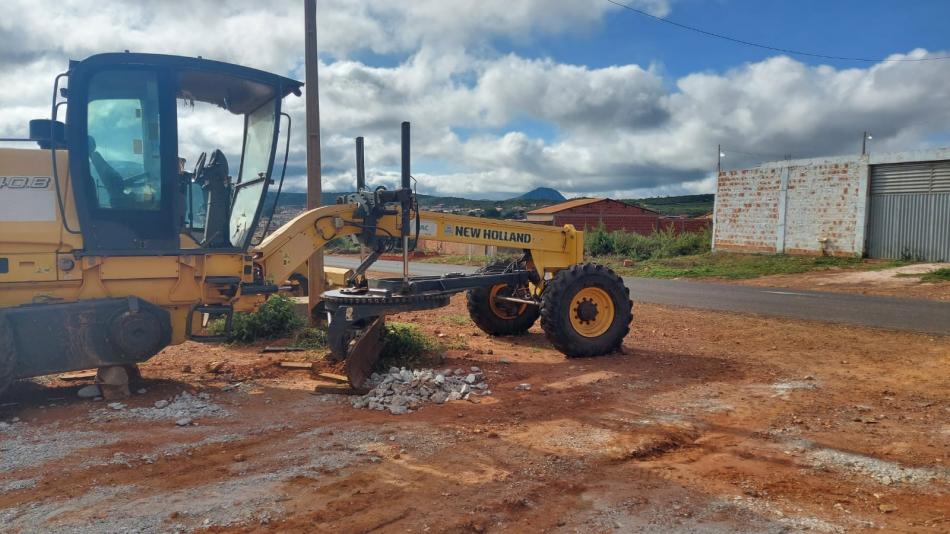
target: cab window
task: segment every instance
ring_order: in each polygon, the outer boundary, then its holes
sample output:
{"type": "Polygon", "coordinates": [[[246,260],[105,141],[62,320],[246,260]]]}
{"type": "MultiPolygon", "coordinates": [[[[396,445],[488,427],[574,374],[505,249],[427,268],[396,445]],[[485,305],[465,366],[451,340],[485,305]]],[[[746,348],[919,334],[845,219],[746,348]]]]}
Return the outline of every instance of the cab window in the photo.
{"type": "Polygon", "coordinates": [[[162,166],[160,144],[159,91],[157,76],[153,71],[102,71],[93,77],[89,86],[88,117],[89,166],[95,189],[96,202],[101,209],[159,211],[162,207],[162,166]]]}

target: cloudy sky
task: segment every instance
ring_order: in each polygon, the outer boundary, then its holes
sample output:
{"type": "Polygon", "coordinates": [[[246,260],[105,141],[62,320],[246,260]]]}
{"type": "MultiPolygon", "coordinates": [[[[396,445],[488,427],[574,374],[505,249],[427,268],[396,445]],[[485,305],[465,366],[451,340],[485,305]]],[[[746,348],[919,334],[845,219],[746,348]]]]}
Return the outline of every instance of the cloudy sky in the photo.
{"type": "MultiPolygon", "coordinates": [[[[605,0],[318,0],[324,191],[350,190],[354,181],[353,136],[365,135],[370,183],[390,183],[398,170],[399,122],[413,122],[413,172],[423,192],[476,198],[509,196],[540,186],[555,187],[568,196],[591,194],[625,197],[711,192],[717,144],[723,144],[724,166],[741,167],[784,156],[809,157],[858,152],[863,130],[873,132],[872,150],[886,151],[950,145],[950,61],[892,61],[950,55],[945,22],[950,19],[950,2],[935,0],[761,2],[757,0],[622,0],[655,16],[749,41],[828,55],[893,60],[868,62],[811,58],[749,47],[682,30],[623,9],[605,0]]],[[[101,52],[125,50],[200,56],[253,66],[303,80],[303,0],[259,0],[130,2],[63,0],[15,0],[6,2],[0,25],[0,137],[25,136],[27,120],[48,115],[51,82],[68,61],[101,52]]],[[[240,139],[240,124],[195,113],[183,118],[183,145],[226,149],[240,139]]],[[[291,189],[304,186],[303,99],[291,96],[286,105],[296,118],[289,171],[291,189]]]]}

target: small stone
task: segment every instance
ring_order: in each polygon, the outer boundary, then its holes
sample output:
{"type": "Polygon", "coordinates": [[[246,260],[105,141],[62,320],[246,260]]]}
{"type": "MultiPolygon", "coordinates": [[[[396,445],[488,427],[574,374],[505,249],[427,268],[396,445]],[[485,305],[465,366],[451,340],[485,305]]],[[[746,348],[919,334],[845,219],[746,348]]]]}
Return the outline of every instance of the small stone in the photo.
{"type": "Polygon", "coordinates": [[[235,462],[243,462],[247,459],[246,458],[244,454],[239,453],[239,454],[234,455],[233,460],[235,462]]]}
{"type": "Polygon", "coordinates": [[[469,370],[473,373],[478,373],[481,371],[479,367],[475,366],[471,366],[469,370]]]}
{"type": "Polygon", "coordinates": [[[445,376],[442,374],[438,374],[434,377],[433,382],[438,385],[443,385],[445,382],[445,376]]]}
{"type": "Polygon", "coordinates": [[[78,390],[77,394],[79,398],[89,399],[101,396],[101,391],[98,385],[93,384],[82,387],[78,390]]]}
{"type": "Polygon", "coordinates": [[[395,436],[391,436],[388,438],[391,442],[396,440],[396,437],[395,436]]]}
{"type": "Polygon", "coordinates": [[[198,398],[202,399],[203,400],[210,400],[211,398],[210,394],[203,392],[198,394],[198,398]]]}
{"type": "Polygon", "coordinates": [[[515,388],[515,390],[522,391],[527,391],[531,390],[531,384],[525,383],[520,383],[522,384],[518,384],[515,388]]]}
{"type": "Polygon", "coordinates": [[[463,397],[469,394],[471,390],[468,384],[466,384],[462,386],[463,387],[459,390],[459,394],[463,397]]]}
{"type": "Polygon", "coordinates": [[[13,417],[11,420],[12,423],[17,423],[21,421],[22,420],[18,417],[13,417]]]}
{"type": "Polygon", "coordinates": [[[486,354],[491,355],[493,354],[493,350],[490,348],[486,350],[486,354]]]}
{"type": "Polygon", "coordinates": [[[432,402],[439,404],[443,404],[448,399],[448,394],[444,392],[440,391],[433,394],[431,398],[432,402]]]}
{"type": "Polygon", "coordinates": [[[460,369],[462,368],[458,368],[454,370],[453,374],[456,376],[460,376],[464,374],[464,370],[460,369]]]}
{"type": "Polygon", "coordinates": [[[883,513],[890,513],[894,512],[898,510],[898,506],[891,504],[879,504],[878,509],[883,513]]]}
{"type": "Polygon", "coordinates": [[[447,401],[453,401],[461,399],[462,394],[458,391],[452,391],[452,392],[448,394],[447,401]]]}
{"type": "Polygon", "coordinates": [[[122,403],[116,402],[106,405],[110,408],[117,411],[121,411],[121,410],[125,409],[126,405],[122,403]]]}
{"type": "Polygon", "coordinates": [[[141,388],[137,390],[137,394],[141,395],[145,395],[147,393],[147,389],[145,388],[141,388]]]}
{"type": "Polygon", "coordinates": [[[165,400],[159,400],[154,403],[154,407],[158,409],[162,409],[167,407],[169,405],[169,401],[165,400]]]}
{"type": "Polygon", "coordinates": [[[192,419],[188,417],[182,417],[178,419],[175,422],[177,426],[188,426],[192,424],[193,424],[193,419],[192,419]]]}
{"type": "Polygon", "coordinates": [[[390,413],[394,415],[402,415],[408,413],[408,407],[401,405],[394,405],[389,407],[390,413]]]}
{"type": "Polygon", "coordinates": [[[185,365],[181,368],[181,372],[184,373],[192,373],[192,369],[191,365],[185,365]]]}
{"type": "Polygon", "coordinates": [[[0,431],[6,430],[7,429],[11,427],[12,426],[8,423],[4,422],[0,422],[0,431]]]}
{"type": "Polygon", "coordinates": [[[468,374],[465,378],[465,382],[470,385],[474,384],[477,380],[477,376],[474,374],[468,374]]]}

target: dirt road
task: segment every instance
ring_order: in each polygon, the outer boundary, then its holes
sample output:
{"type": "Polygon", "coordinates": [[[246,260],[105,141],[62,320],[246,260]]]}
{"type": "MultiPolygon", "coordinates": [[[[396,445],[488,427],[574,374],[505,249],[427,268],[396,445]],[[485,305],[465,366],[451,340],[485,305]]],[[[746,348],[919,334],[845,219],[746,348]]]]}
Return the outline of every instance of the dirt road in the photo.
{"type": "Polygon", "coordinates": [[[314,382],[306,371],[284,371],[273,364],[280,357],[251,350],[189,344],[168,349],[142,368],[146,390],[116,406],[76,398],[76,382],[19,383],[0,412],[0,530],[11,532],[171,532],[799,532],[947,532],[950,523],[950,338],[650,305],[635,308],[635,326],[621,355],[568,361],[548,346],[537,327],[522,338],[489,338],[467,322],[458,296],[448,309],[404,315],[396,319],[416,323],[451,347],[441,368],[481,366],[493,394],[468,401],[427,406],[404,416],[351,408],[349,397],[310,394],[314,382]],[[194,424],[176,426],[183,417],[194,424]]]}

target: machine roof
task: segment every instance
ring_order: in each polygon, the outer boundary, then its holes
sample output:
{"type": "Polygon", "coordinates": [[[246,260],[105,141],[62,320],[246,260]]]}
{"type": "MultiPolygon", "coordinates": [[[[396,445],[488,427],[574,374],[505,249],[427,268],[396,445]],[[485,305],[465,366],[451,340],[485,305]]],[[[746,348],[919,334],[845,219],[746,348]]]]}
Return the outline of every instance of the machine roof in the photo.
{"type": "Polygon", "coordinates": [[[111,66],[133,66],[137,65],[169,68],[178,74],[178,97],[212,103],[237,114],[244,114],[256,109],[268,100],[276,96],[282,98],[292,93],[299,96],[302,83],[296,80],[253,68],[208,59],[158,54],[132,53],[126,52],[93,55],[83,60],[70,62],[70,70],[77,68],[101,69],[111,66]]]}

